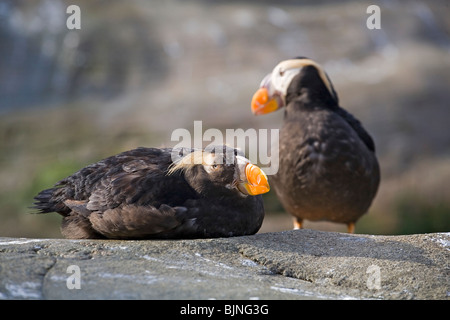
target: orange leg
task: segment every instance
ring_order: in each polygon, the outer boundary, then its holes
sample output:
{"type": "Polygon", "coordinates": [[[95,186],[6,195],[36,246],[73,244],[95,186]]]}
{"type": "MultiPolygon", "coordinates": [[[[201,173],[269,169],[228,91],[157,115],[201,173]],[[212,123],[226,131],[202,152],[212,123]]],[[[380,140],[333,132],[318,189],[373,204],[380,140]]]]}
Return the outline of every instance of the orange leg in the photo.
{"type": "Polygon", "coordinates": [[[347,224],[347,232],[350,233],[354,233],[355,229],[355,222],[351,222],[347,224]]]}
{"type": "Polygon", "coordinates": [[[293,220],[294,230],[298,229],[302,229],[303,227],[303,219],[295,217],[293,217],[293,220]]]}

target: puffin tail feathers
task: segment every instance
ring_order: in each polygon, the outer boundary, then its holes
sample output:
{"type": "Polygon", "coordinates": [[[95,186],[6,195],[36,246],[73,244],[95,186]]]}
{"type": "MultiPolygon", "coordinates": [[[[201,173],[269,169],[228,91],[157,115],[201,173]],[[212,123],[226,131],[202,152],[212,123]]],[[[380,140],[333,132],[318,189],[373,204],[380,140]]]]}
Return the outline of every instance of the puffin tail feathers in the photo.
{"type": "Polygon", "coordinates": [[[70,209],[66,206],[62,200],[61,196],[61,188],[55,187],[57,188],[52,188],[44,190],[34,197],[34,202],[30,209],[37,209],[38,211],[33,213],[42,214],[52,212],[57,212],[65,216],[70,212],[70,209]]]}

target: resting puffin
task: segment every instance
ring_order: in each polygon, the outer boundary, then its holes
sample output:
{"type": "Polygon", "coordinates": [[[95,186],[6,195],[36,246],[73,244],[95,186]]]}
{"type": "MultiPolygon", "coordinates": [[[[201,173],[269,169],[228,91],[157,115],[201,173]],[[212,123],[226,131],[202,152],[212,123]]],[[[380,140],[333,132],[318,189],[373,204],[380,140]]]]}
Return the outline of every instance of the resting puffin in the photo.
{"type": "Polygon", "coordinates": [[[34,209],[40,209],[39,213],[56,212],[63,216],[61,231],[64,237],[73,239],[100,238],[118,239],[187,238],[224,237],[254,234],[260,229],[264,215],[263,201],[261,194],[269,191],[267,177],[261,169],[249,162],[238,150],[225,146],[221,146],[205,150],[160,148],[138,148],[115,155],[88,166],[60,181],[52,188],[40,192],[35,198],[34,209]]]}
{"type": "Polygon", "coordinates": [[[368,210],[376,194],[380,179],[380,169],[375,153],[375,146],[371,137],[358,120],[351,114],[339,106],[338,97],[328,76],[320,65],[308,58],[301,57],[280,62],[262,81],[259,90],[254,94],[251,104],[252,112],[256,115],[266,114],[285,107],[284,121],[280,131],[279,150],[279,171],[269,179],[280,201],[287,212],[294,216],[294,229],[302,228],[304,220],[318,221],[323,220],[347,224],[349,234],[353,233],[356,221],[368,210]]]}

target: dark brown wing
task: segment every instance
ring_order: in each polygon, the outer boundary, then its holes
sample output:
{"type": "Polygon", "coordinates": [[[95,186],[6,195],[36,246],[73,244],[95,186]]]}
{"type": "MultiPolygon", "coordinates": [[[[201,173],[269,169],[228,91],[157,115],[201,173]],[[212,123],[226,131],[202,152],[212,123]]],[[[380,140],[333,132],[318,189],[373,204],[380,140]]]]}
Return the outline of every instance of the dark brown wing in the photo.
{"type": "Polygon", "coordinates": [[[261,196],[257,196],[239,200],[234,203],[230,203],[229,199],[225,200],[204,198],[187,200],[184,206],[173,207],[166,205],[162,205],[158,208],[151,206],[126,205],[113,209],[108,209],[102,213],[93,212],[88,218],[90,223],[89,227],[98,235],[106,238],[117,239],[148,239],[157,238],[161,239],[223,237],[247,235],[256,233],[261,226],[264,215],[263,201],[261,196]]]}
{"type": "Polygon", "coordinates": [[[103,212],[108,209],[112,209],[123,204],[151,205],[158,207],[162,204],[177,205],[186,199],[195,196],[194,192],[185,181],[182,175],[176,174],[167,176],[168,167],[172,164],[171,157],[171,149],[138,148],[105,159],[84,168],[72,175],[58,182],[53,188],[42,191],[35,198],[35,204],[34,208],[40,210],[40,213],[57,212],[63,215],[68,215],[72,209],[65,204],[66,200],[87,201],[87,210],[103,212]]]}
{"type": "Polygon", "coordinates": [[[162,205],[158,208],[151,206],[146,206],[127,205],[112,209],[108,209],[102,213],[93,212],[88,218],[94,230],[107,238],[120,239],[126,239],[130,238],[135,239],[157,237],[163,237],[164,234],[178,228],[183,225],[187,228],[190,223],[183,218],[183,213],[188,210],[183,207],[171,207],[166,205],[162,205]]]}
{"type": "Polygon", "coordinates": [[[358,135],[360,139],[364,142],[367,147],[367,148],[373,152],[375,152],[375,145],[373,140],[369,133],[365,130],[360,121],[354,117],[354,116],[344,109],[340,107],[338,107],[338,109],[334,111],[345,120],[355,131],[358,135]]]}

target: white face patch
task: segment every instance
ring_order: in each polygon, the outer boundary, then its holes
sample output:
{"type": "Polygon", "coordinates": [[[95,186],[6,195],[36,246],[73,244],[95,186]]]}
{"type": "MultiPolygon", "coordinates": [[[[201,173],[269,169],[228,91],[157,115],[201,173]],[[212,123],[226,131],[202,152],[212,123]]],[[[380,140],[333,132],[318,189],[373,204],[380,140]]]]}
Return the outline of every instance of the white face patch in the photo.
{"type": "Polygon", "coordinates": [[[215,158],[219,158],[214,154],[210,154],[212,153],[204,155],[203,153],[203,164],[202,162],[203,167],[208,174],[212,173],[215,169],[214,165],[219,163],[218,159],[215,158]]]}
{"type": "Polygon", "coordinates": [[[282,69],[283,68],[278,66],[272,71],[271,83],[269,91],[269,95],[273,95],[276,92],[280,93],[283,100],[287,93],[287,90],[292,80],[299,72],[301,68],[290,69],[286,70],[282,69]]]}
{"type": "Polygon", "coordinates": [[[238,181],[247,181],[247,178],[245,173],[245,169],[248,163],[250,163],[250,162],[247,158],[240,156],[236,156],[236,162],[237,170],[235,170],[235,180],[238,181]]]}
{"type": "MultiPolygon", "coordinates": [[[[234,173],[233,182],[225,186],[226,188],[231,189],[236,188],[238,183],[242,182],[243,181],[247,181],[246,173],[245,171],[247,164],[251,162],[246,158],[242,156],[238,155],[237,157],[236,155],[236,167],[234,173]]],[[[239,194],[244,197],[248,196],[240,192],[239,194]]]]}
{"type": "Polygon", "coordinates": [[[269,91],[269,95],[273,95],[276,91],[280,94],[283,100],[286,96],[287,90],[292,80],[299,72],[303,67],[307,66],[311,66],[315,67],[322,81],[329,91],[332,96],[334,97],[332,86],[325,72],[321,66],[314,61],[310,59],[289,59],[281,62],[275,67],[269,77],[269,75],[264,78],[263,82],[270,83],[267,87],[269,91]]]}

